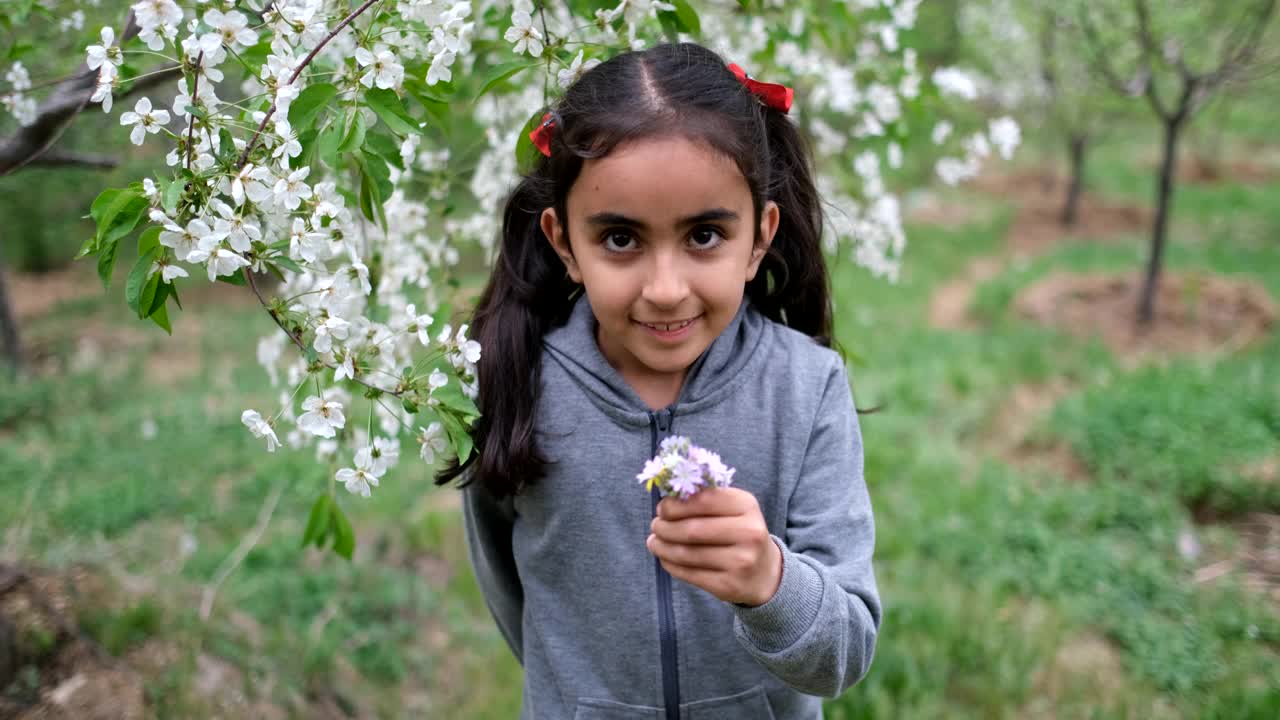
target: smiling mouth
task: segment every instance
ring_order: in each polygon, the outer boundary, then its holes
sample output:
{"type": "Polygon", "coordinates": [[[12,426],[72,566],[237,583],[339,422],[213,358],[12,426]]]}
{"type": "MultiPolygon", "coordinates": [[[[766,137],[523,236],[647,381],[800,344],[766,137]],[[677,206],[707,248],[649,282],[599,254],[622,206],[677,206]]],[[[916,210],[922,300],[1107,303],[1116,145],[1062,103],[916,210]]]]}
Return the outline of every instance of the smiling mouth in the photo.
{"type": "Polygon", "coordinates": [[[640,324],[652,329],[663,332],[673,332],[684,328],[696,321],[699,316],[687,320],[665,323],[652,323],[637,321],[640,324]]]}

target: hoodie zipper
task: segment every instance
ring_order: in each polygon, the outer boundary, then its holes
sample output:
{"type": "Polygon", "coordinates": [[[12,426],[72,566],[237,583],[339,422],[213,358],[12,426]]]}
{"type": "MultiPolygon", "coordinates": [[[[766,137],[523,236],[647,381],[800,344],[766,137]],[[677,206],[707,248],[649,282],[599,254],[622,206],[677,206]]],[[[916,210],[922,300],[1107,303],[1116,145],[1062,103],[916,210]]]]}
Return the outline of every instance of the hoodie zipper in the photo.
{"type": "MultiPolygon", "coordinates": [[[[671,575],[662,567],[660,560],[655,556],[654,560],[659,616],[664,701],[666,720],[679,720],[680,715],[679,684],[677,658],[677,644],[672,595],[671,575]]],[[[670,432],[674,414],[674,405],[664,410],[649,414],[651,437],[651,456],[657,455],[659,444],[659,432],[666,434],[670,432]]],[[[652,514],[656,517],[660,493],[656,487],[651,490],[652,514]]]]}

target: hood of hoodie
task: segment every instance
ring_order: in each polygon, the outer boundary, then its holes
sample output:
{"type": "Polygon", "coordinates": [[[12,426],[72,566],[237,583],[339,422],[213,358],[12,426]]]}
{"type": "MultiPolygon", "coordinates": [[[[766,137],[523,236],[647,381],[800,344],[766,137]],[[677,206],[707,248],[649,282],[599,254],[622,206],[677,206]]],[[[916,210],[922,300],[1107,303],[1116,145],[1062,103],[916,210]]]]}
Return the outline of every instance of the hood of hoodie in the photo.
{"type": "MultiPolygon", "coordinates": [[[[641,426],[648,424],[650,410],[621,375],[605,358],[596,341],[597,321],[586,295],[582,293],[577,300],[566,323],[546,334],[543,341],[547,357],[561,366],[599,408],[620,424],[641,426]]],[[[745,295],[738,311],[729,324],[691,366],[681,388],[675,405],[689,412],[719,401],[742,377],[741,370],[748,365],[769,329],[769,323],[745,295]]]]}

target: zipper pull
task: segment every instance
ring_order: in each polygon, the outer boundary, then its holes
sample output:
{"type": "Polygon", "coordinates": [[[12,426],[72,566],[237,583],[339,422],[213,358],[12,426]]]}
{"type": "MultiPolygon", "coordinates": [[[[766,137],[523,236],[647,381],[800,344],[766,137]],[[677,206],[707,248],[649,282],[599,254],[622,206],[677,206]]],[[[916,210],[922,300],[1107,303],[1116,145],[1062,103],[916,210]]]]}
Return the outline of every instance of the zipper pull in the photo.
{"type": "Polygon", "coordinates": [[[669,409],[658,411],[657,418],[658,427],[661,432],[668,432],[670,429],[673,417],[673,411],[669,409]]]}

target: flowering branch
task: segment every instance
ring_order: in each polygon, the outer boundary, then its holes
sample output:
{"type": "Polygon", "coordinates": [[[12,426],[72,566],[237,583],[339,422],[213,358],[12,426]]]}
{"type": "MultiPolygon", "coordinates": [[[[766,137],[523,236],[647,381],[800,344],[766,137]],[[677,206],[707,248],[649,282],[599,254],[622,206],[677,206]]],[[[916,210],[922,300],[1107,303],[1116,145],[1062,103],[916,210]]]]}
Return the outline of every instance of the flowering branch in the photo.
{"type": "MultiPolygon", "coordinates": [[[[292,85],[324,46],[340,33],[347,25],[371,6],[379,0],[366,0],[363,4],[343,19],[327,34],[325,38],[312,49],[291,75],[287,84],[292,85]]],[[[238,168],[243,168],[247,162],[250,154],[276,109],[276,102],[274,99],[254,134],[247,143],[238,163],[238,168]]]]}

